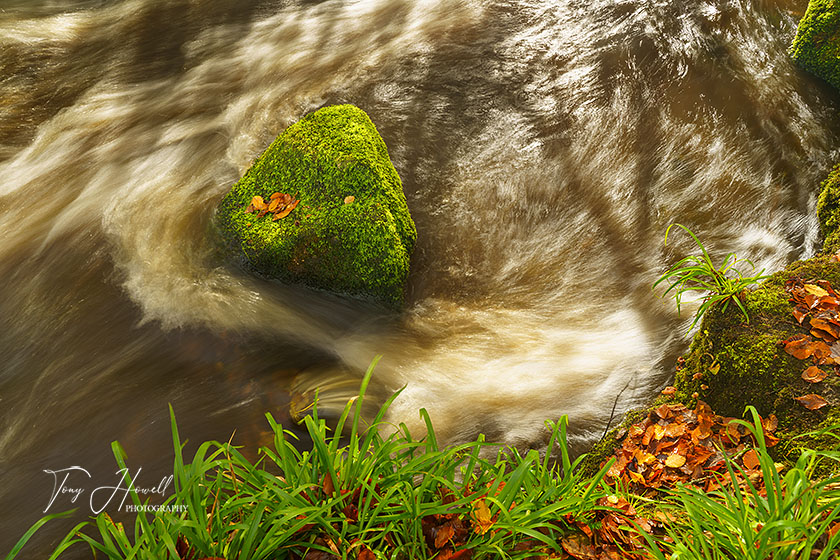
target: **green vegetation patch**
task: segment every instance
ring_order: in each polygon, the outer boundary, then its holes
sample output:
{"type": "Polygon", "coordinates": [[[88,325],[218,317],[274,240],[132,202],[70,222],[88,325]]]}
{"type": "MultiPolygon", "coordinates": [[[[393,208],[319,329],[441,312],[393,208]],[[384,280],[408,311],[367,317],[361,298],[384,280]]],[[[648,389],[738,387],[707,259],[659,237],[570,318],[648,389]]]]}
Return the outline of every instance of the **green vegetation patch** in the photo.
{"type": "Polygon", "coordinates": [[[222,200],[217,211],[217,223],[223,238],[242,258],[246,266],[266,276],[327,290],[376,300],[395,307],[401,305],[411,255],[416,239],[416,229],[409,213],[400,178],[391,162],[384,142],[369,118],[361,109],[350,105],[326,107],[308,115],[281,133],[222,200]],[[275,192],[289,194],[301,202],[287,217],[277,220],[245,211],[255,195],[267,200],[275,192]]]}
{"type": "Polygon", "coordinates": [[[840,3],[836,0],[810,0],[806,13],[800,22],[790,50],[791,57],[801,67],[825,80],[836,88],[840,88],[840,65],[837,60],[840,55],[840,3]]]}
{"type": "MultiPolygon", "coordinates": [[[[302,451],[293,443],[294,435],[267,415],[273,434],[273,446],[261,447],[258,462],[249,461],[234,445],[215,441],[202,443],[189,461],[172,414],[174,454],[174,494],[147,512],[136,490],[129,493],[136,512],[126,526],[103,513],[70,529],[50,557],[58,558],[70,547],[75,558],[87,547],[95,557],[153,560],[171,558],[373,560],[388,558],[411,560],[462,560],[548,558],[674,559],[741,558],[753,560],[831,559],[840,543],[840,482],[836,476],[816,481],[815,466],[820,458],[837,466],[836,454],[804,451],[782,477],[768,452],[759,418],[751,408],[752,422],[737,421],[737,441],[754,438],[757,445],[743,444],[719,456],[703,456],[719,475],[725,473],[737,484],[714,483],[715,490],[701,490],[711,479],[681,468],[675,460],[682,447],[651,458],[665,461],[660,473],[686,480],[665,494],[631,495],[626,484],[610,484],[608,473],[619,463],[611,458],[598,473],[582,474],[580,459],[572,463],[566,442],[566,419],[545,423],[550,434],[545,454],[498,448],[495,460],[484,458],[493,447],[480,436],[473,442],[443,450],[438,446],[429,414],[420,410],[427,428],[423,438],[413,437],[403,423],[397,428],[383,419],[395,395],[385,403],[368,426],[359,414],[372,367],[363,381],[359,396],[347,403],[334,431],[314,411],[303,420],[312,446],[302,451]]],[[[5,560],[14,560],[40,526],[71,512],[45,516],[20,538],[5,560]]],[[[650,423],[651,432],[660,427],[664,432],[655,438],[690,440],[693,436],[650,423]]],[[[128,471],[125,451],[115,442],[111,445],[119,468],[128,471]]],[[[698,425],[705,420],[681,407],[680,415],[698,425]]]]}
{"type": "Polygon", "coordinates": [[[802,373],[812,362],[790,356],[780,343],[791,337],[809,332],[794,318],[785,285],[789,279],[798,277],[806,281],[825,280],[840,287],[840,264],[825,255],[791,264],[784,270],[773,275],[757,289],[745,292],[743,301],[750,317],[750,324],[746,323],[741,315],[730,310],[724,312],[718,305],[708,312],[675,379],[676,392],[674,399],[688,404],[700,399],[706,401],[718,414],[736,417],[742,415],[746,405],[753,405],[762,416],[777,415],[779,422],[779,433],[784,439],[820,427],[828,418],[840,399],[840,379],[831,366],[825,366],[831,374],[823,381],[814,385],[802,379],[802,373]],[[816,392],[828,400],[829,406],[816,410],[808,410],[794,398],[816,392]]]}
{"type": "Polygon", "coordinates": [[[838,212],[840,208],[840,165],[834,167],[825,180],[821,183],[817,209],[821,233],[825,241],[823,249],[825,253],[833,253],[840,250],[840,220],[838,212]]]}

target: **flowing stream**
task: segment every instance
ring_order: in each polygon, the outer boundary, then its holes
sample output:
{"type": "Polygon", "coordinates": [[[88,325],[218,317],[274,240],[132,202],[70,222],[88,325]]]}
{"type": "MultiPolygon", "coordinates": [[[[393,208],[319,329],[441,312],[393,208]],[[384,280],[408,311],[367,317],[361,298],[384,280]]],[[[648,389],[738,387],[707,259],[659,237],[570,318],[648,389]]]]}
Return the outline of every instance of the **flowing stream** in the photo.
{"type": "MultiPolygon", "coordinates": [[[[172,403],[183,438],[229,440],[253,448],[267,439],[266,411],[288,424],[290,401],[319,389],[327,412],[343,406],[374,356],[381,354],[370,392],[376,403],[404,386],[388,417],[422,433],[419,407],[427,408],[442,442],[462,442],[477,435],[523,447],[543,445],[545,420],[569,414],[577,450],[601,435],[615,405],[617,416],[668,384],[690,320],[650,290],[662,267],[694,248],[684,234],[663,245],[665,228],[674,221],[689,225],[717,256],[733,250],[769,271],[813,253],[819,240],[814,208],[818,182],[838,155],[840,123],[836,93],[794,67],[785,54],[806,0],[360,0],[356,1],[158,0],[82,1],[0,0],[0,555],[48,508],[56,479],[44,469],[85,468],[90,478],[74,472],[72,481],[89,490],[117,480],[109,442],[119,440],[147,487],[171,473],[172,445],[167,404],[172,403]],[[253,277],[222,256],[212,230],[215,205],[255,158],[284,127],[323,105],[348,102],[366,109],[387,143],[419,232],[403,314],[391,314],[369,304],[253,277]]],[[[39,557],[89,511],[87,494],[57,496],[49,513],[80,507],[74,518],[55,522],[40,533],[23,557],[39,557]]]]}

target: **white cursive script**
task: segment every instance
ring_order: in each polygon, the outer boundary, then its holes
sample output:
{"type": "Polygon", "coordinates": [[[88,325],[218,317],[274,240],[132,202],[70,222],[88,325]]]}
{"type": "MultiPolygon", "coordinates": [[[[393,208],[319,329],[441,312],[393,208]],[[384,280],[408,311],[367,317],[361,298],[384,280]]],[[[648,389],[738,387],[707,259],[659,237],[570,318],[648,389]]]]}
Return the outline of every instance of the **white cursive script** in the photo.
{"type": "MultiPolygon", "coordinates": [[[[163,497],[166,491],[173,481],[173,475],[163,477],[158,485],[154,487],[142,487],[136,486],[136,481],[143,468],[138,468],[134,477],[130,477],[127,467],[116,472],[120,477],[115,485],[109,485],[99,486],[91,490],[89,497],[89,504],[91,511],[94,515],[101,513],[113,502],[116,497],[121,495],[118,510],[123,508],[127,497],[131,494],[140,495],[151,495],[158,494],[163,497]],[[98,508],[94,501],[102,501],[96,496],[102,496],[103,491],[107,498],[98,508]]],[[[44,513],[48,511],[60,494],[72,494],[71,503],[74,503],[85,490],[81,488],[70,486],[68,482],[71,472],[78,471],[84,473],[89,479],[93,478],[90,472],[80,466],[74,466],[59,470],[43,469],[47,473],[54,476],[54,489],[44,513]]]]}

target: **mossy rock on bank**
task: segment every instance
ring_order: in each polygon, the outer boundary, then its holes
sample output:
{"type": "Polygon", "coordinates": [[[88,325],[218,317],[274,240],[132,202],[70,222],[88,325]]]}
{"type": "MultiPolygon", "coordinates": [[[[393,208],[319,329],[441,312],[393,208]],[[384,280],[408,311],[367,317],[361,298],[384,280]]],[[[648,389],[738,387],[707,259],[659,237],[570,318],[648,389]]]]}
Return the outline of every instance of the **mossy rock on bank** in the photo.
{"type": "Polygon", "coordinates": [[[840,0],[810,0],[805,14],[799,24],[798,29],[790,50],[791,57],[799,66],[823,79],[836,88],[840,89],[840,0]]]}
{"type": "Polygon", "coordinates": [[[360,109],[351,105],[337,105],[323,108],[306,116],[280,134],[222,200],[217,210],[217,224],[227,243],[240,255],[247,266],[267,276],[331,291],[375,300],[396,308],[402,304],[410,257],[416,240],[416,229],[409,212],[400,179],[389,157],[386,145],[368,116],[360,109]],[[273,221],[271,213],[261,218],[245,211],[255,195],[268,200],[273,192],[289,194],[301,201],[287,217],[273,221]]]}
{"type": "Polygon", "coordinates": [[[780,343],[791,336],[809,331],[792,316],[793,306],[785,289],[786,280],[797,277],[806,281],[825,280],[840,288],[840,265],[826,254],[806,260],[794,262],[782,271],[774,274],[758,288],[747,292],[743,300],[751,319],[747,324],[734,305],[725,311],[715,305],[705,316],[682,366],[677,372],[675,382],[678,392],[672,399],[693,406],[696,402],[695,394],[710,405],[716,414],[741,418],[747,405],[753,405],[763,417],[776,414],[779,421],[779,435],[792,436],[829,424],[840,403],[840,379],[831,366],[823,366],[830,375],[822,382],[812,385],[801,378],[803,371],[812,364],[810,360],[799,360],[788,354],[780,343]],[[824,396],[829,405],[817,410],[809,410],[793,398],[813,393],[824,396]]]}
{"type": "Polygon", "coordinates": [[[836,165],[820,186],[820,193],[817,205],[817,213],[824,242],[823,250],[827,253],[833,253],[840,250],[840,208],[840,165],[836,165]]]}

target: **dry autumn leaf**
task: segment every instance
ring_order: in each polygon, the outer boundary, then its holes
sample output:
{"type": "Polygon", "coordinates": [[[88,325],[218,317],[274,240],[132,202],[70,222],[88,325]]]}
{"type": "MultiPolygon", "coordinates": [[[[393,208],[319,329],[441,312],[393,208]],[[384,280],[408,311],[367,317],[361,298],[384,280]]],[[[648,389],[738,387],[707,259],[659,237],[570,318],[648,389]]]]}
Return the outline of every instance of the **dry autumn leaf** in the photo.
{"type": "Polygon", "coordinates": [[[450,548],[445,548],[435,556],[435,560],[468,560],[472,558],[472,549],[468,548],[464,548],[456,551],[450,548]]]}
{"type": "Polygon", "coordinates": [[[686,462],[686,457],[681,455],[676,454],[672,454],[667,457],[666,462],[665,461],[666,466],[673,468],[678,468],[683,466],[686,462]]]}
{"type": "Polygon", "coordinates": [[[344,204],[350,204],[354,202],[355,201],[355,197],[351,195],[344,198],[344,204]]]}
{"type": "Polygon", "coordinates": [[[278,198],[283,196],[283,194],[279,192],[275,192],[270,195],[270,199],[273,200],[278,199],[278,198]]]}
{"type": "Polygon", "coordinates": [[[251,201],[251,205],[253,205],[255,209],[260,210],[266,209],[268,207],[267,206],[262,197],[257,195],[253,197],[251,201]]]}
{"type": "Polygon", "coordinates": [[[584,560],[597,560],[598,556],[593,546],[587,542],[582,536],[574,536],[561,539],[561,545],[563,550],[573,558],[584,560]]]}
{"type": "Polygon", "coordinates": [[[283,211],[276,213],[274,219],[276,220],[281,219],[287,216],[298,206],[299,200],[295,200],[288,204],[283,211]]]}
{"type": "Polygon", "coordinates": [[[748,469],[752,470],[758,467],[760,463],[757,453],[754,449],[751,449],[745,453],[742,458],[744,466],[748,469]]]}
{"type": "Polygon", "coordinates": [[[813,352],[811,345],[811,340],[807,337],[803,335],[798,335],[784,341],[783,342],[785,350],[787,353],[798,359],[805,359],[811,356],[813,352]]]}
{"type": "Polygon", "coordinates": [[[653,439],[656,440],[660,440],[665,434],[666,430],[665,426],[657,424],[654,426],[653,439]]]}
{"type": "Polygon", "coordinates": [[[627,471],[632,481],[638,484],[645,484],[645,479],[643,475],[639,473],[629,470],[627,471]]]}
{"type": "Polygon", "coordinates": [[[822,370],[815,366],[810,366],[801,375],[802,379],[810,383],[817,383],[823,381],[828,375],[822,370]]]}
{"type": "Polygon", "coordinates": [[[473,522],[475,533],[481,535],[486,533],[492,526],[495,522],[491,517],[490,511],[484,499],[481,498],[473,502],[472,507],[471,518],[473,522]]]}
{"type": "Polygon", "coordinates": [[[357,560],[376,560],[375,552],[363,545],[358,555],[357,560]]]}
{"type": "Polygon", "coordinates": [[[810,311],[802,306],[797,306],[792,312],[798,323],[801,324],[809,312],[810,311]]]}
{"type": "Polygon", "coordinates": [[[829,293],[824,289],[814,284],[804,284],[804,289],[806,292],[819,298],[830,295],[829,293]]]}
{"type": "Polygon", "coordinates": [[[671,415],[671,410],[668,404],[663,404],[655,409],[656,414],[663,419],[668,419],[671,415]]]}
{"type": "Polygon", "coordinates": [[[326,474],[323,479],[322,484],[322,488],[326,496],[331,496],[335,493],[335,489],[332,478],[331,474],[326,474]]]}
{"type": "Polygon", "coordinates": [[[437,533],[435,537],[435,547],[439,549],[443,547],[449,540],[453,538],[455,533],[454,529],[451,524],[447,523],[438,529],[437,533]]]}
{"type": "Polygon", "coordinates": [[[811,410],[816,410],[823,407],[827,405],[828,403],[824,398],[818,395],[814,394],[809,394],[799,397],[795,397],[795,399],[808,409],[811,410]]]}
{"type": "Polygon", "coordinates": [[[666,396],[670,396],[676,393],[677,391],[676,387],[672,386],[668,386],[661,391],[661,394],[666,396]]]}
{"type": "Polygon", "coordinates": [[[671,438],[678,438],[685,434],[688,430],[688,426],[684,423],[671,423],[666,427],[665,436],[671,438]]]}

